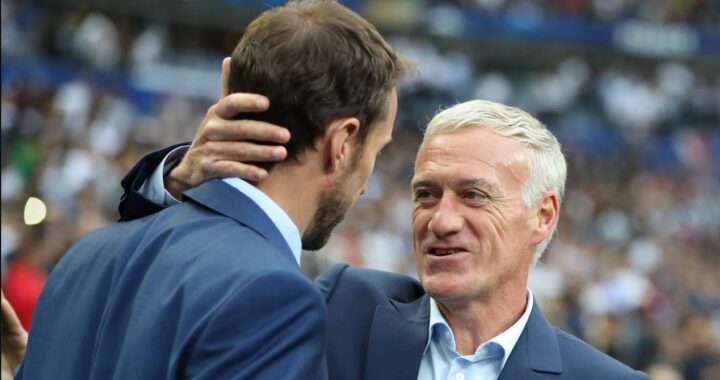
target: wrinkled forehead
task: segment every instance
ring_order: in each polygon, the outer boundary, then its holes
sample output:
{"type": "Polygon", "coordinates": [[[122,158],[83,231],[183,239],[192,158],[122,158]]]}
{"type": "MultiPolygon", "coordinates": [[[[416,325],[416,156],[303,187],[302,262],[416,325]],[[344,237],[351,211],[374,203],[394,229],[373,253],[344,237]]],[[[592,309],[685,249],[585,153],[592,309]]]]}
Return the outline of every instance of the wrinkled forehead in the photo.
{"type": "Polygon", "coordinates": [[[479,126],[467,126],[455,130],[439,131],[425,137],[418,151],[416,162],[429,155],[445,154],[454,157],[483,158],[490,160],[500,160],[504,161],[509,157],[515,158],[518,154],[527,155],[526,147],[522,143],[511,138],[500,135],[490,128],[479,126]]]}
{"type": "Polygon", "coordinates": [[[479,127],[466,127],[448,132],[438,132],[426,137],[419,149],[415,164],[415,177],[429,173],[451,173],[456,176],[482,172],[488,169],[496,171],[500,174],[505,171],[513,177],[523,180],[527,173],[527,150],[523,144],[510,138],[498,135],[490,129],[479,127]]]}

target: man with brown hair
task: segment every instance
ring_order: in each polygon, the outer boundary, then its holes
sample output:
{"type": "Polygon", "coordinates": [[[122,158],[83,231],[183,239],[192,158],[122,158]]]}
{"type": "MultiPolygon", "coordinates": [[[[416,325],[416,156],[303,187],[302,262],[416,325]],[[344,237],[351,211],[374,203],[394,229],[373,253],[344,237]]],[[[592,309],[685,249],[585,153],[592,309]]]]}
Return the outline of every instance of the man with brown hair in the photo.
{"type": "MultiPolygon", "coordinates": [[[[207,114],[205,125],[233,114],[287,126],[294,139],[287,145],[287,160],[264,168],[267,174],[261,183],[246,182],[238,178],[213,179],[184,194],[185,202],[153,216],[110,226],[89,234],[72,247],[55,268],[36,307],[25,358],[17,372],[18,379],[152,379],[175,378],[214,379],[321,379],[326,377],[325,357],[327,313],[321,292],[303,276],[298,266],[301,248],[316,249],[324,245],[330,233],[364,189],[379,150],[390,141],[397,104],[395,87],[407,67],[370,24],[343,6],[331,1],[294,2],[265,12],[248,27],[234,54],[231,69],[227,60],[222,67],[231,93],[242,91],[264,94],[267,98],[238,94],[223,97],[207,114]]],[[[202,165],[218,164],[203,159],[223,149],[220,145],[205,141],[202,148],[185,157],[202,165]]],[[[263,126],[262,121],[234,120],[247,125],[263,126]]]]}

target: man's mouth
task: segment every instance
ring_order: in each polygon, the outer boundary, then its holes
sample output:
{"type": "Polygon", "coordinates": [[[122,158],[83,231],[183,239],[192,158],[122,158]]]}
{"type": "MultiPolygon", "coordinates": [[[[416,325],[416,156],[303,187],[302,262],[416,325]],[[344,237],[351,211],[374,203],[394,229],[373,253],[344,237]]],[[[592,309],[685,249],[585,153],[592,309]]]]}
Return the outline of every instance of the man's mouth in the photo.
{"type": "Polygon", "coordinates": [[[455,254],[460,252],[464,252],[467,250],[460,248],[431,248],[429,251],[429,255],[441,257],[450,255],[455,254]]]}

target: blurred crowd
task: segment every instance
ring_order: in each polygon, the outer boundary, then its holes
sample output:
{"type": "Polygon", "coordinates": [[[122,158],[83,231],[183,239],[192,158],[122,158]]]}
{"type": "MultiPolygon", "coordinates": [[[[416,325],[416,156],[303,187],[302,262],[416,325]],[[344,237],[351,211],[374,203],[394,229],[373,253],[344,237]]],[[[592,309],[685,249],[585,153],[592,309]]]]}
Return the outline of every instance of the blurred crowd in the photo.
{"type": "MultiPolygon", "coordinates": [[[[402,86],[394,141],[379,158],[367,191],[322,252],[305,254],[303,267],[310,277],[338,261],[416,276],[412,251],[409,183],[424,124],[439,108],[477,97],[520,107],[541,119],[559,138],[569,162],[568,182],[558,234],[542,261],[531,271],[530,287],[549,319],[629,365],[652,372],[653,379],[720,379],[720,98],[720,71],[701,71],[686,63],[658,61],[638,65],[618,57],[601,62],[570,55],[547,67],[479,61],[462,53],[440,50],[428,41],[405,36],[388,36],[393,47],[418,62],[420,74],[402,86]]],[[[49,272],[68,247],[86,232],[117,220],[121,176],[146,152],[173,143],[191,140],[205,112],[220,91],[220,60],[235,44],[230,36],[86,11],[49,10],[27,2],[2,0],[2,252],[3,290],[28,326],[33,304],[49,272]],[[48,210],[40,223],[27,222],[31,196],[40,199],[48,210]]],[[[579,3],[583,12],[598,13],[599,4],[624,4],[623,13],[640,12],[643,1],[552,1],[553,7],[571,8],[579,3]]],[[[692,11],[679,16],[693,22],[711,2],[687,1],[692,11]]],[[[477,6],[516,6],[524,1],[476,0],[477,6]]],[[[652,1],[673,16],[680,1],[652,1]]]]}
{"type": "Polygon", "coordinates": [[[664,23],[680,22],[711,27],[717,27],[717,20],[720,15],[720,5],[717,1],[709,0],[565,0],[546,0],[542,1],[522,0],[428,0],[429,6],[450,6],[467,9],[475,9],[492,12],[511,12],[515,11],[530,12],[540,15],[565,17],[571,15],[602,22],[609,22],[621,20],[632,19],[664,23]]]}

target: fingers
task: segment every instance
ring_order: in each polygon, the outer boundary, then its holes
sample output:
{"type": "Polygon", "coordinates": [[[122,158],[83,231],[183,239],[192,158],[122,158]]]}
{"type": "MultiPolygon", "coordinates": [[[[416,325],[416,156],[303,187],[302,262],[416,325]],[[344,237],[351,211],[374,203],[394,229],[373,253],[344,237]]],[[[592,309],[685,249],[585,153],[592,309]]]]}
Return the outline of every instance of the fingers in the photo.
{"type": "Polygon", "coordinates": [[[222,98],[212,109],[215,114],[221,118],[226,119],[231,119],[239,113],[256,112],[266,111],[269,106],[269,100],[265,97],[261,95],[245,93],[234,93],[222,98]]]}
{"type": "Polygon", "coordinates": [[[23,344],[27,337],[27,333],[23,327],[17,315],[7,299],[6,299],[2,293],[1,305],[2,317],[2,334],[4,339],[21,339],[23,344]]]}
{"type": "Polygon", "coordinates": [[[14,310],[10,304],[4,296],[3,292],[1,301],[2,317],[2,326],[4,331],[8,330],[15,331],[19,329],[22,329],[21,324],[14,310]]]}
{"type": "Polygon", "coordinates": [[[268,176],[268,172],[261,168],[248,164],[232,161],[216,161],[203,168],[207,177],[221,178],[228,177],[237,177],[256,182],[264,180],[268,176]]]}
{"type": "MultiPolygon", "coordinates": [[[[12,373],[12,369],[17,367],[22,360],[26,350],[28,336],[20,321],[12,307],[2,293],[1,305],[2,313],[2,370],[12,373]]],[[[5,378],[5,373],[2,377],[5,378]]]]}
{"type": "Polygon", "coordinates": [[[283,160],[286,156],[287,152],[285,148],[281,146],[276,146],[260,145],[250,142],[231,142],[223,141],[221,142],[208,142],[204,145],[202,155],[206,161],[210,162],[233,161],[242,163],[249,162],[275,162],[283,160]]]}
{"type": "Polygon", "coordinates": [[[3,357],[2,355],[2,360],[0,372],[0,378],[7,380],[12,380],[14,379],[13,370],[7,362],[4,355],[3,357]]]}
{"type": "Polygon", "coordinates": [[[221,99],[227,96],[229,92],[228,88],[228,84],[231,58],[227,57],[223,59],[222,63],[221,86],[221,92],[220,99],[221,99]]]}
{"type": "Polygon", "coordinates": [[[202,132],[202,138],[209,141],[255,141],[269,143],[286,144],[290,139],[290,134],[288,130],[270,123],[252,120],[224,120],[220,122],[209,123],[202,132]]]}

